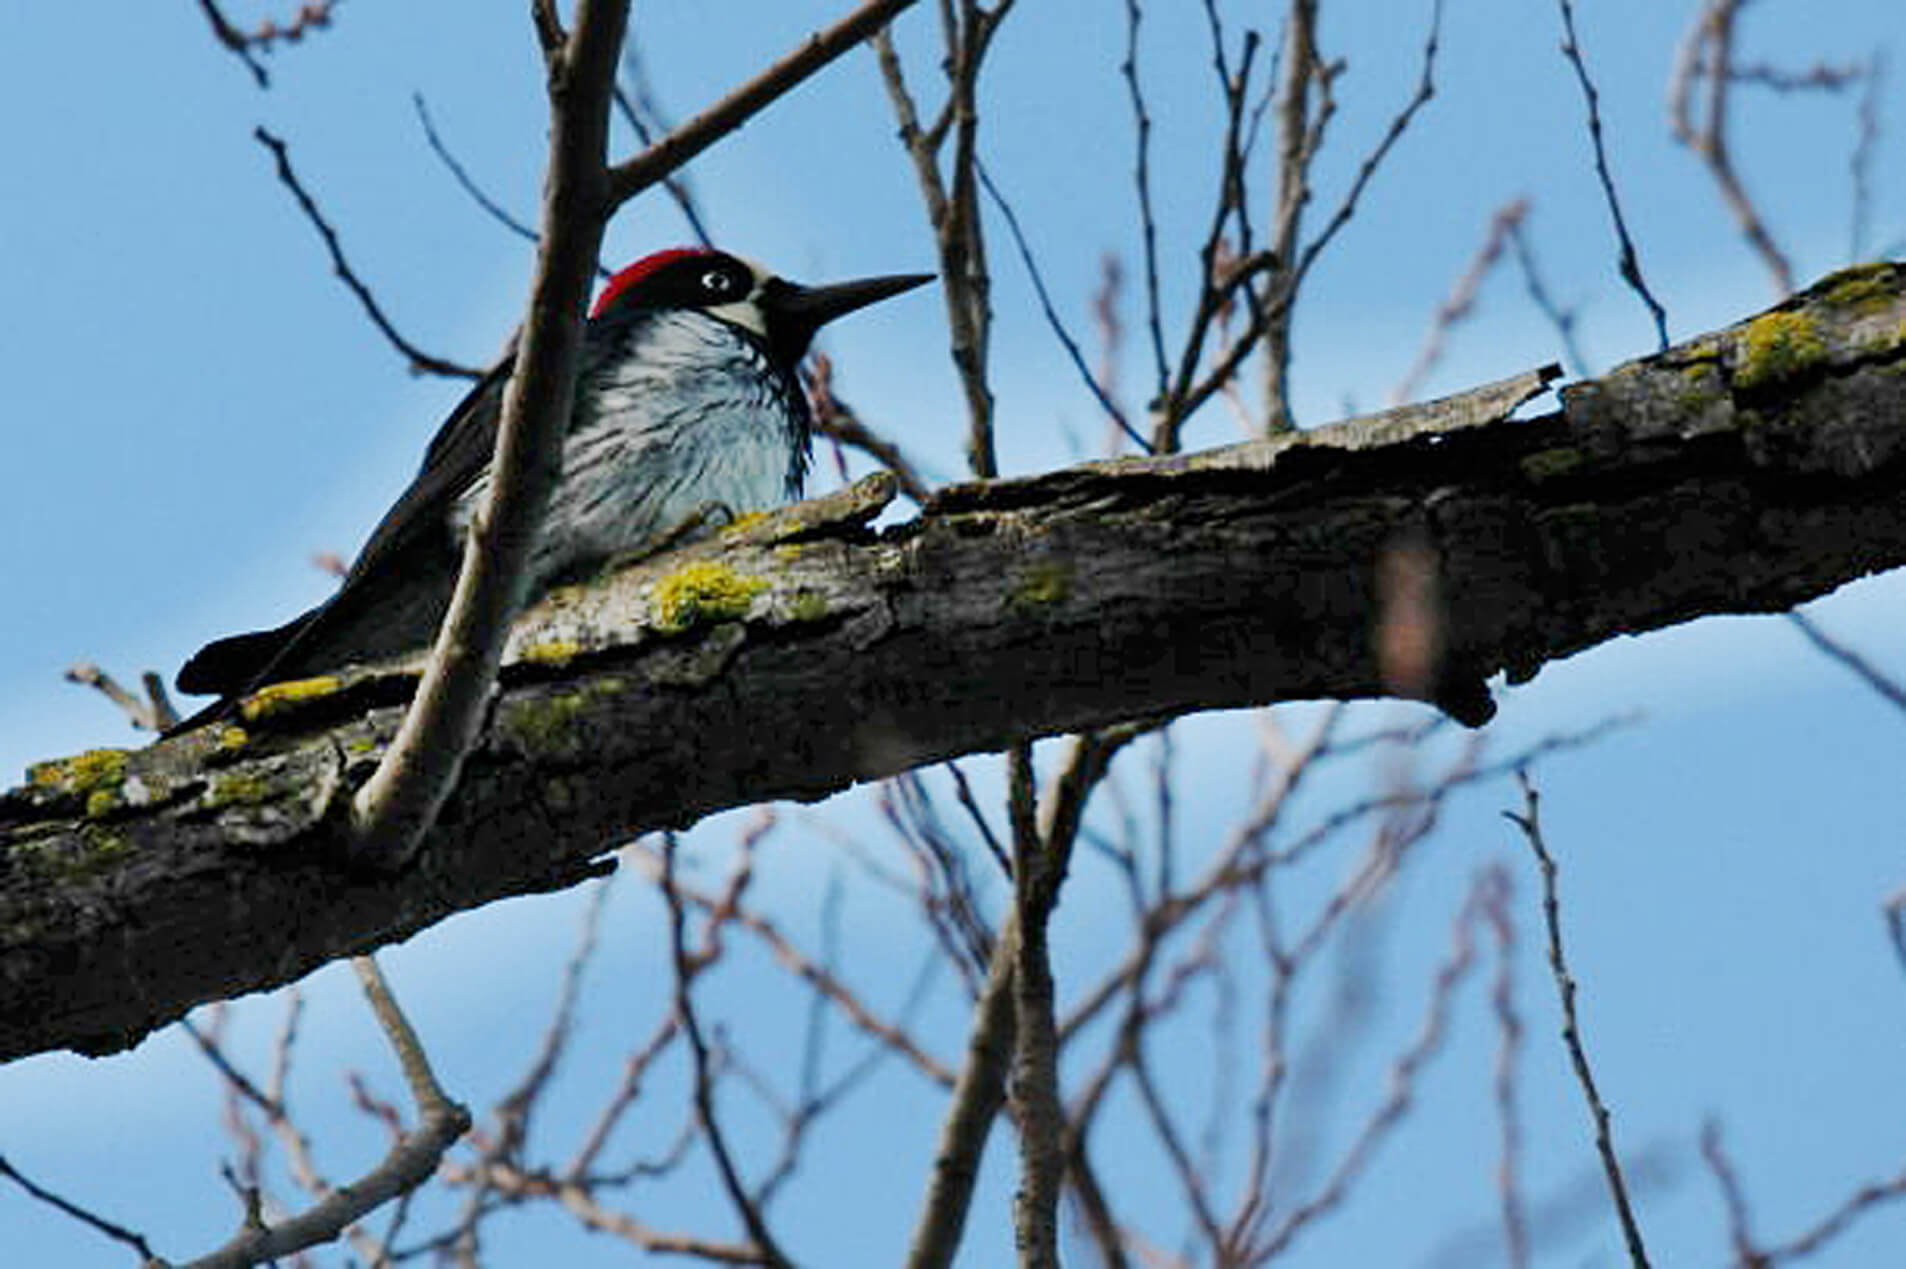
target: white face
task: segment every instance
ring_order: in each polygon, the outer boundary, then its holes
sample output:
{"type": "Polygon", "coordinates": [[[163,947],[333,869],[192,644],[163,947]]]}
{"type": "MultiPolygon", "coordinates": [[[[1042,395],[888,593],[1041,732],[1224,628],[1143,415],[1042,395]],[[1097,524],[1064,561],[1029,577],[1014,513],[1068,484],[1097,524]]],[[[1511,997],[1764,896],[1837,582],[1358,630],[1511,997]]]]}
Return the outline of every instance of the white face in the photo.
{"type": "Polygon", "coordinates": [[[760,301],[763,287],[773,274],[754,260],[736,257],[750,272],[754,283],[747,295],[725,303],[706,307],[702,310],[710,315],[752,332],[766,339],[767,333],[765,317],[760,301]]]}

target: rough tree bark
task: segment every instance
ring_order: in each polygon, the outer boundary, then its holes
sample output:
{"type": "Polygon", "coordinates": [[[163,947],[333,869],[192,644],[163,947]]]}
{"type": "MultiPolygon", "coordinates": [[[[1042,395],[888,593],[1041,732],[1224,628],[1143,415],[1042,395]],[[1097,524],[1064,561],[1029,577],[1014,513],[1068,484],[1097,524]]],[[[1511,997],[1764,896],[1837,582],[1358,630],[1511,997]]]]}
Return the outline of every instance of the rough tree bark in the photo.
{"type": "Polygon", "coordinates": [[[493,716],[415,866],[397,876],[354,873],[345,862],[346,806],[395,728],[416,664],[364,667],[259,693],[240,727],[216,727],[136,751],[98,751],[33,767],[27,784],[0,796],[0,1060],[61,1046],[96,1055],[127,1047],[199,1002],[277,985],[491,899],[571,884],[629,836],[764,798],[812,798],[933,760],[1127,718],[1389,690],[1378,652],[1391,558],[1427,561],[1435,671],[1415,689],[1471,723],[1488,717],[1486,675],[1532,676],[1542,664],[1610,638],[1711,613],[1779,610],[1906,559],[1906,265],[1844,270],[1768,313],[1564,389],[1561,410],[1522,421],[1506,415],[1548,376],[1528,374],[1429,412],[1396,411],[1307,433],[1176,458],[1111,462],[942,490],[917,520],[878,532],[866,526],[892,494],[885,478],[727,530],[717,538],[548,598],[517,625],[493,716]]]}

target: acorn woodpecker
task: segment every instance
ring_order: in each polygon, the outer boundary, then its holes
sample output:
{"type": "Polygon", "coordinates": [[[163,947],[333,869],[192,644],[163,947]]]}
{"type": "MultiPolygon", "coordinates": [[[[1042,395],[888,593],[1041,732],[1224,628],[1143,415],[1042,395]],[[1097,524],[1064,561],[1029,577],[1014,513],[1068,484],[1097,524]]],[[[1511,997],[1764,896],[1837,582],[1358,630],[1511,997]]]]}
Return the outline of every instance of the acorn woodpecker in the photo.
{"type": "MultiPolygon", "coordinates": [[[[596,301],[582,338],[575,403],[565,437],[560,478],[551,496],[530,563],[530,598],[656,541],[713,506],[737,515],[799,498],[811,444],[809,407],[796,370],[818,328],[837,317],[931,281],[933,275],[900,275],[811,288],[790,283],[741,258],[708,249],[677,248],[652,254],[615,274],[596,301]]],[[[278,628],[219,639],[196,652],[176,676],[180,692],[224,697],[167,733],[173,735],[225,715],[240,697],[269,683],[303,677],[424,647],[433,638],[454,588],[466,529],[487,493],[501,404],[514,359],[507,356],[467,394],[432,440],[417,476],[378,525],[331,599],[278,628]]]]}

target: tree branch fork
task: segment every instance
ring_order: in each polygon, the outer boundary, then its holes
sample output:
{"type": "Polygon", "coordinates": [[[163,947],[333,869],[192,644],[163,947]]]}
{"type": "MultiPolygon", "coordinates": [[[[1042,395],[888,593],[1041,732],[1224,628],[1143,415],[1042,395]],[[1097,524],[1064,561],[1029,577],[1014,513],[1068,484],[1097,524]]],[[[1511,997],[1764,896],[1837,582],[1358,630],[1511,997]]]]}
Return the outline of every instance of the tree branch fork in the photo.
{"type": "Polygon", "coordinates": [[[206,729],[136,751],[99,751],[35,766],[27,784],[0,795],[0,1060],[54,1048],[115,1052],[202,1002],[278,985],[492,899],[572,884],[620,841],[729,807],[775,798],[813,799],[931,761],[1127,719],[1308,698],[1416,694],[1475,724],[1492,711],[1484,680],[1502,670],[1514,681],[1599,641],[1712,613],[1780,610],[1906,559],[1906,265],[1844,270],[1771,311],[1564,389],[1561,408],[1531,419],[1510,416],[1553,375],[1537,371],[1461,396],[1289,436],[1165,459],[1126,459],[943,489],[907,524],[872,529],[895,484],[883,475],[547,597],[514,626],[497,694],[455,791],[408,869],[374,874],[349,863],[350,803],[395,733],[422,659],[365,667],[256,694],[241,725],[206,729]],[[1395,644],[1434,651],[1407,674],[1385,650],[1395,644]],[[1396,597],[1397,558],[1423,576],[1396,597]]]}

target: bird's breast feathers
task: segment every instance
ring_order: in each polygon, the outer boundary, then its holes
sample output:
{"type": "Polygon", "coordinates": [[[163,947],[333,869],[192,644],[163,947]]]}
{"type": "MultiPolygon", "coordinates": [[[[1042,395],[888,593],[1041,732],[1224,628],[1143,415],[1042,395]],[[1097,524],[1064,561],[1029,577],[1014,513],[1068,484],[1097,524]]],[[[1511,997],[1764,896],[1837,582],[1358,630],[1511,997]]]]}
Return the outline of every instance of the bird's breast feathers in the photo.
{"type": "MultiPolygon", "coordinates": [[[[737,514],[779,505],[795,494],[805,445],[800,413],[806,407],[757,342],[731,326],[696,313],[647,313],[618,339],[584,351],[574,416],[565,441],[562,478],[552,496],[531,569],[539,580],[568,570],[576,563],[634,551],[712,502],[737,514]]],[[[451,524],[459,539],[489,489],[488,467],[458,498],[451,524]]]]}

